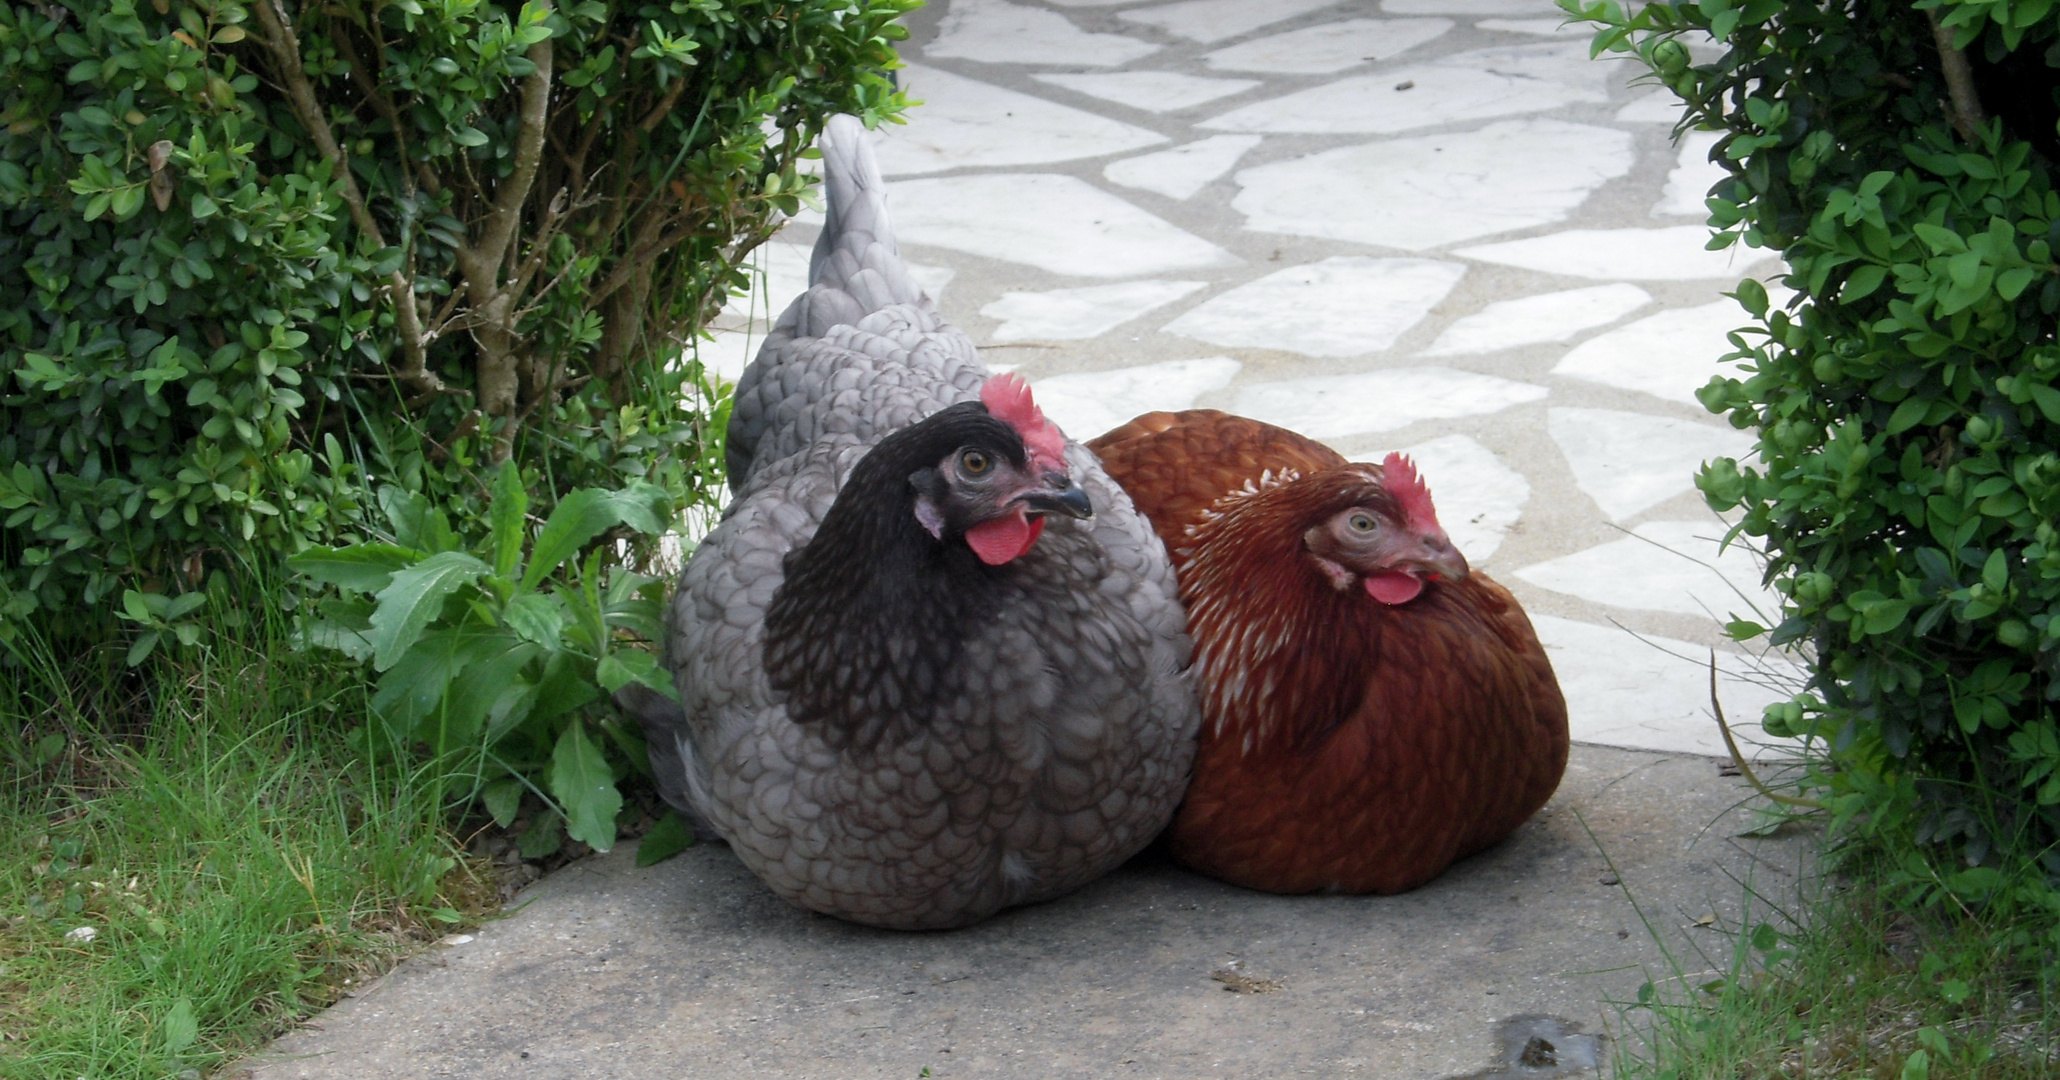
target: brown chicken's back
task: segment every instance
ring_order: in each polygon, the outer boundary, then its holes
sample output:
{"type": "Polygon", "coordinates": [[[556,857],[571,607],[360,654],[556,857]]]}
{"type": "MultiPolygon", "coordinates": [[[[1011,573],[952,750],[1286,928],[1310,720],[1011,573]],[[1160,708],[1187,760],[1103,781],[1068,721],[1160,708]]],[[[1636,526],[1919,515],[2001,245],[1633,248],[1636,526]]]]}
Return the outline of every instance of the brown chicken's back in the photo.
{"type": "Polygon", "coordinates": [[[1309,475],[1347,463],[1345,458],[1327,446],[1282,428],[1215,410],[1146,413],[1086,443],[1147,517],[1171,552],[1190,525],[1200,525],[1208,511],[1225,495],[1293,471],[1298,475],[1309,475]]]}
{"type": "Polygon", "coordinates": [[[1482,574],[1431,580],[1413,600],[1389,607],[1314,566],[1305,537],[1343,506],[1385,504],[1381,467],[1350,463],[1323,445],[1277,427],[1211,410],[1146,414],[1090,443],[1167,544],[1180,578],[1202,674],[1203,724],[1194,780],[1169,832],[1175,857],[1199,870],[1242,885],[1278,892],[1399,892],[1431,880],[1453,861],[1503,839],[1548,800],[1564,771],[1568,746],[1565,705],[1537,635],[1511,593],[1482,574]]]}

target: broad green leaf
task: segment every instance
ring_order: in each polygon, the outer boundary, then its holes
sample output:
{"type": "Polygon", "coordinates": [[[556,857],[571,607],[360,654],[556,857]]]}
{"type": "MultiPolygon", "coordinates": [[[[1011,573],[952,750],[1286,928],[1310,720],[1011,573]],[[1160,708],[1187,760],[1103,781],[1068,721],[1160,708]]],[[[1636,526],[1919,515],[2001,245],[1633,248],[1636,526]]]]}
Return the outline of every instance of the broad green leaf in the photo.
{"type": "Polygon", "coordinates": [[[1875,605],[1866,613],[1864,624],[1866,632],[1870,634],[1884,634],[1894,629],[1902,623],[1907,616],[1909,605],[1907,601],[1896,599],[1881,602],[1875,605]]]}
{"type": "Polygon", "coordinates": [[[540,859],[556,853],[562,846],[565,833],[562,817],[553,811],[538,815],[518,839],[518,851],[524,859],[540,859]]]}
{"type": "Polygon", "coordinates": [[[369,600],[356,597],[334,597],[323,600],[318,606],[319,617],[304,624],[307,644],[339,651],[360,663],[372,659],[369,617],[374,607],[369,600]]]}
{"type": "Polygon", "coordinates": [[[375,669],[384,671],[392,667],[420,636],[429,623],[440,614],[443,602],[449,595],[490,571],[488,566],[468,553],[447,551],[433,555],[412,566],[394,573],[391,583],[378,593],[378,604],[370,619],[375,669]]]}
{"type": "Polygon", "coordinates": [[[512,777],[506,777],[486,784],[481,793],[481,802],[495,822],[504,829],[512,825],[520,808],[521,798],[526,790],[519,780],[512,777]]]}
{"type": "Polygon", "coordinates": [[[598,745],[585,734],[583,724],[576,721],[567,726],[556,745],[549,770],[549,788],[567,815],[567,834],[602,852],[609,850],[615,841],[615,817],[622,807],[622,799],[615,786],[613,774],[598,745]]]}
{"type": "Polygon", "coordinates": [[[568,651],[561,651],[552,655],[538,684],[531,715],[540,719],[551,719],[591,702],[601,695],[593,677],[593,661],[568,651]]]}
{"type": "Polygon", "coordinates": [[[390,584],[393,573],[423,559],[423,553],[417,550],[384,543],[365,543],[342,548],[313,548],[290,557],[286,563],[290,570],[316,580],[356,592],[377,593],[390,584]]]}
{"type": "Polygon", "coordinates": [[[369,703],[372,710],[385,724],[395,739],[405,742],[430,735],[420,730],[424,721],[433,715],[466,661],[453,634],[433,632],[420,640],[377,680],[377,689],[369,703]]]}
{"type": "Polygon", "coordinates": [[[508,626],[524,639],[551,650],[561,648],[564,623],[564,616],[558,602],[550,596],[539,593],[525,593],[516,597],[507,604],[501,615],[508,626]]]}
{"type": "Polygon", "coordinates": [[[503,579],[511,578],[519,563],[522,543],[526,533],[525,522],[529,499],[522,485],[519,468],[514,460],[504,463],[495,480],[491,513],[491,534],[494,574],[503,579]]]}
{"type": "Polygon", "coordinates": [[[380,506],[399,545],[405,548],[427,550],[424,541],[424,522],[431,510],[428,498],[417,492],[412,492],[393,485],[386,485],[379,489],[377,497],[380,506]]]}
{"type": "Polygon", "coordinates": [[[612,652],[597,663],[596,670],[596,681],[610,694],[637,680],[636,674],[623,661],[619,652],[612,652]]]}
{"type": "Polygon", "coordinates": [[[164,1051],[171,1056],[181,1055],[196,1042],[199,1032],[198,1023],[193,1004],[189,997],[181,997],[168,1010],[163,1021],[163,1037],[164,1051]]]}
{"type": "Polygon", "coordinates": [[[389,485],[380,489],[378,496],[381,508],[387,517],[399,546],[429,553],[454,550],[458,544],[445,515],[424,495],[389,485]]]}
{"type": "Polygon", "coordinates": [[[2000,548],[1990,553],[1985,561],[1981,574],[1982,581],[1990,590],[1999,593],[2004,591],[2008,583],[2008,565],[2006,552],[2000,548]]]}
{"type": "Polygon", "coordinates": [[[496,694],[486,713],[487,728],[483,740],[486,746],[495,746],[511,731],[524,722],[530,715],[537,699],[538,685],[525,678],[517,677],[496,694]]]}
{"type": "Polygon", "coordinates": [[[522,591],[531,591],[597,535],[621,523],[649,535],[662,534],[666,529],[667,497],[661,488],[637,480],[621,491],[612,492],[588,488],[569,493],[555,508],[535,542],[521,585],[522,591]]]}
{"type": "Polygon", "coordinates": [[[596,681],[611,694],[634,682],[650,687],[674,701],[678,700],[676,689],[654,655],[641,649],[621,648],[612,651],[596,665],[596,681]]]}
{"type": "Polygon", "coordinates": [[[517,676],[540,652],[536,645],[503,632],[482,636],[483,645],[469,654],[463,671],[454,679],[449,693],[450,703],[446,716],[448,738],[454,743],[470,743],[504,691],[514,684],[517,676]]]}
{"type": "Polygon", "coordinates": [[[639,842],[636,859],[637,867],[647,867],[672,857],[692,846],[695,839],[691,830],[677,812],[668,812],[645,835],[639,842]]]}
{"type": "Polygon", "coordinates": [[[620,510],[608,492],[597,489],[583,488],[571,492],[560,501],[546,522],[532,548],[529,563],[521,581],[521,590],[528,593],[596,536],[621,522],[620,510]]]}

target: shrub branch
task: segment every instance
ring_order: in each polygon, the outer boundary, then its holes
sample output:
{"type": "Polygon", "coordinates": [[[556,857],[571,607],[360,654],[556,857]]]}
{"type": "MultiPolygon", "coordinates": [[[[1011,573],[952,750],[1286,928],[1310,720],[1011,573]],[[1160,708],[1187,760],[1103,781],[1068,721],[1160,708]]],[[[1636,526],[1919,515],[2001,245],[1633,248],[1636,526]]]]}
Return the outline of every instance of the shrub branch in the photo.
{"type": "Polygon", "coordinates": [[[1941,23],[1934,8],[1925,12],[1941,62],[1941,71],[1945,79],[1949,96],[1949,116],[1953,126],[1964,141],[1977,146],[1981,144],[1981,131],[1987,121],[1974,81],[1971,65],[1964,50],[1955,45],[1955,30],[1941,23]]]}
{"type": "MultiPolygon", "coordinates": [[[[331,164],[354,223],[380,250],[388,246],[366,204],[302,65],[299,42],[281,0],[262,0],[254,5],[264,29],[264,44],[272,56],[295,116],[310,135],[324,159],[331,164]]],[[[446,388],[440,378],[426,367],[426,345],[411,278],[397,269],[390,274],[387,290],[395,311],[404,362],[393,374],[416,395],[440,393],[446,388]]]]}

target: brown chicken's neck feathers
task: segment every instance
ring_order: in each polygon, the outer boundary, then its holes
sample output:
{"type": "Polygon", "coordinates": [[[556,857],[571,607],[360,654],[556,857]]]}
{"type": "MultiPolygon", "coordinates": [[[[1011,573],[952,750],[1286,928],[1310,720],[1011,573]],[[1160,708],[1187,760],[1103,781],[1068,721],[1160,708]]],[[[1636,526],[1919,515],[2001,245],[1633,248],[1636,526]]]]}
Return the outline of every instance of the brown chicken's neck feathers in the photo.
{"type": "Polygon", "coordinates": [[[1316,745],[1358,708],[1390,625],[1411,615],[1406,607],[1390,611],[1357,588],[1337,590],[1302,539],[1308,527],[1345,508],[1380,497],[1372,466],[1348,466],[1301,478],[1294,470],[1267,474],[1218,500],[1200,524],[1189,527],[1190,542],[1182,547],[1181,577],[1202,676],[1204,722],[1216,738],[1240,738],[1247,754],[1278,747],[1304,751],[1316,745]]]}

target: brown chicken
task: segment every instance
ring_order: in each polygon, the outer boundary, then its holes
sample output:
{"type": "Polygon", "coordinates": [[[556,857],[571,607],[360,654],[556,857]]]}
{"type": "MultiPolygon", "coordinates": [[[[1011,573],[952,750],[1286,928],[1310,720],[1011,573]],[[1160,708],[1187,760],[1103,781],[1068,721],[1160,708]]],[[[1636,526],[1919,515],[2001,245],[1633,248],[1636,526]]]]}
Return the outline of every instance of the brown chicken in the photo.
{"type": "Polygon", "coordinates": [[[1349,462],[1329,448],[1280,428],[1210,410],[1146,414],[1088,444],[1152,523],[1173,557],[1196,646],[1203,720],[1192,785],[1168,832],[1175,858],[1205,873],[1248,887],[1277,892],[1394,893],[1422,885],[1458,859],[1500,841],[1547,801],[1563,775],[1568,749],[1567,711],[1548,659],[1526,616],[1508,590],[1469,568],[1437,522],[1430,495],[1407,458],[1391,454],[1382,465],[1349,462]]]}

